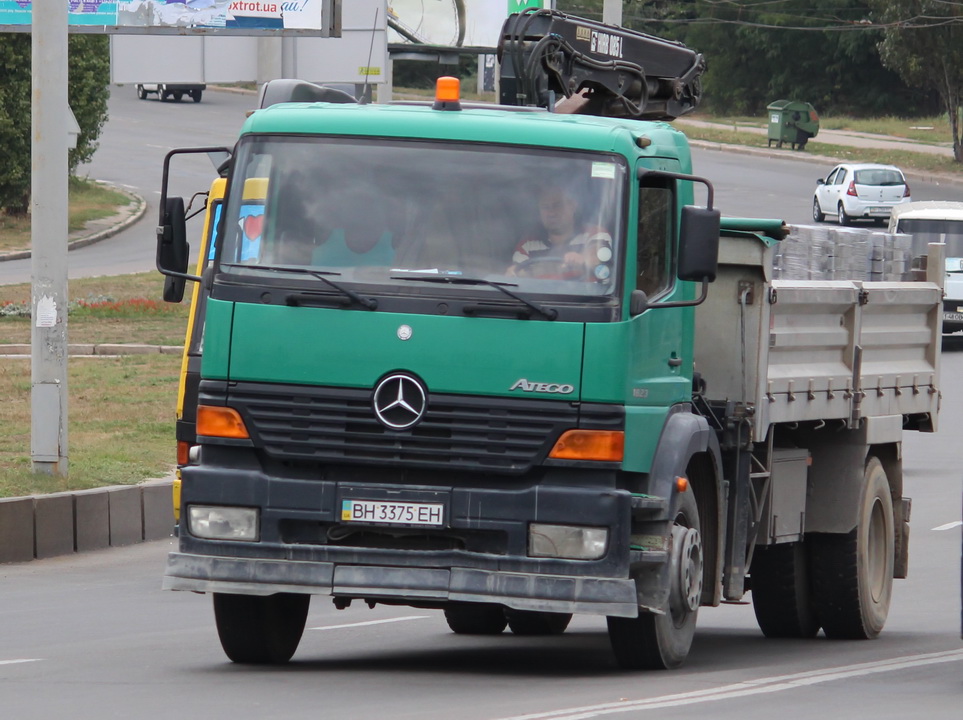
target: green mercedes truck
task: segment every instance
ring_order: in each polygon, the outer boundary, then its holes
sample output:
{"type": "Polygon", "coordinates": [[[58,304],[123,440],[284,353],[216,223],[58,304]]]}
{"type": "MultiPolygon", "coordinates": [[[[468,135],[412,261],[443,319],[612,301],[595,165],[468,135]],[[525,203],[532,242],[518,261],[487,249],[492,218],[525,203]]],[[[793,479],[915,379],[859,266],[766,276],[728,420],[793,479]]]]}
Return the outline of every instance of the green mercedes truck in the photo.
{"type": "Polygon", "coordinates": [[[721,219],[709,180],[693,175],[688,140],[667,121],[696,107],[703,57],[681,45],[547,10],[509,17],[500,45],[501,103],[482,106],[461,101],[455,79],[441,79],[435,101],[360,105],[332,90],[293,81],[269,82],[222,169],[228,183],[216,226],[217,247],[202,276],[189,274],[183,201],[166,194],[170,167],[180,155],[212,148],[174,150],[165,161],[157,260],[175,300],[188,280],[199,281],[205,316],[198,383],[187,399],[196,425],[183,461],[178,548],[168,556],[164,588],[212,594],[218,636],[229,659],[243,663],[286,663],[299,645],[311,596],[329,597],[336,606],[389,604],[441,610],[455,634],[563,633],[573,614],[604,616],[617,662],[625,668],[672,668],[689,654],[700,608],[751,596],[761,630],[769,637],[871,638],[884,627],[894,577],[906,576],[910,500],[903,495],[900,447],[904,430],[933,431],[938,413],[940,281],[897,283],[773,281],[773,252],[786,230],[780,220],[721,219]]]}

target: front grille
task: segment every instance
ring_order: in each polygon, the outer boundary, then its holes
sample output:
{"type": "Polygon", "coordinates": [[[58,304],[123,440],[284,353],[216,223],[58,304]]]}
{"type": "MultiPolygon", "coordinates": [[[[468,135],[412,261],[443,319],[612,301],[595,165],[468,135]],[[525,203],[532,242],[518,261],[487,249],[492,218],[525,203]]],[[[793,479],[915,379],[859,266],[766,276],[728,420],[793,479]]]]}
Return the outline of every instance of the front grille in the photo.
{"type": "Polygon", "coordinates": [[[408,530],[396,528],[381,530],[374,528],[348,528],[344,526],[304,520],[284,519],[279,522],[279,533],[281,541],[286,544],[312,545],[349,548],[404,550],[415,552],[450,551],[455,550],[502,555],[507,554],[508,539],[503,531],[433,530],[408,530]]]}
{"type": "MultiPolygon", "coordinates": [[[[431,394],[424,419],[412,429],[400,431],[387,429],[375,417],[371,403],[372,390],[239,383],[229,389],[228,404],[240,411],[256,444],[274,459],[346,463],[359,462],[399,466],[493,470],[508,473],[521,473],[543,460],[562,431],[579,426],[580,406],[567,402],[431,394]]],[[[621,409],[607,409],[597,418],[607,426],[622,424],[621,409]]]]}

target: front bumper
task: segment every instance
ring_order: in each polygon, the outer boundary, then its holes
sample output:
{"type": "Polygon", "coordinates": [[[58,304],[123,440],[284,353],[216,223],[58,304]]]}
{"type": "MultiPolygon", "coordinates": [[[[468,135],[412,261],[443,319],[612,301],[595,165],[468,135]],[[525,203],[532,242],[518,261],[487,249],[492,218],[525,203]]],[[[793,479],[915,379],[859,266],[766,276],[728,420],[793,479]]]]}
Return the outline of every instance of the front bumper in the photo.
{"type": "Polygon", "coordinates": [[[416,605],[423,603],[469,602],[498,603],[514,609],[634,617],[639,613],[635,582],[629,579],[543,575],[460,567],[418,568],[340,564],[329,562],[302,561],[210,556],[173,552],[169,554],[163,589],[259,595],[282,593],[302,593],[398,602],[416,605]]]}

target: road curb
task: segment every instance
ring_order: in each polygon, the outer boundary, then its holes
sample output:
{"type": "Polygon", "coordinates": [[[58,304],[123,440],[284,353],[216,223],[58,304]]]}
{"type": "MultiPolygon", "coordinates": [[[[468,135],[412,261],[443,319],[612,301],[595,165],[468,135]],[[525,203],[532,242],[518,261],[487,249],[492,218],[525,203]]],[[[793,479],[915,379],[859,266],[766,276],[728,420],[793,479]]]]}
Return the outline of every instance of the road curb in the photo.
{"type": "Polygon", "coordinates": [[[0,499],[0,564],[23,562],[162,539],[173,535],[174,522],[172,498],[173,475],[133,486],[115,486],[70,492],[0,499]]]}
{"type": "MultiPolygon", "coordinates": [[[[109,343],[91,344],[79,343],[77,344],[68,344],[68,355],[72,357],[87,356],[113,357],[127,355],[144,355],[151,354],[182,355],[184,346],[109,343]]],[[[31,344],[0,344],[0,357],[30,357],[32,350],[31,344]]]]}
{"type": "MultiPolygon", "coordinates": [[[[121,187],[105,181],[94,181],[126,196],[132,201],[113,215],[102,219],[88,222],[84,229],[71,233],[68,237],[68,251],[84,247],[111,237],[126,229],[141,219],[145,214],[147,207],[147,202],[143,197],[126,188],[121,187]]],[[[26,259],[31,257],[31,250],[23,250],[0,253],[0,261],[26,259]]]]}

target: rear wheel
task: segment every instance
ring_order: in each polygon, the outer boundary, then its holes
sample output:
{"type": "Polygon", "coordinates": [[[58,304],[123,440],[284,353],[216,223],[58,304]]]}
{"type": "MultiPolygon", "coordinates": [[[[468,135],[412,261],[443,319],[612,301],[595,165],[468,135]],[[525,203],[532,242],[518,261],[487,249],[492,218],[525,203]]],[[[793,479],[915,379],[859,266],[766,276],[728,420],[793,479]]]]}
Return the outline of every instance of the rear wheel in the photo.
{"type": "Polygon", "coordinates": [[[492,635],[502,633],[508,624],[503,607],[495,604],[454,603],[447,606],[444,611],[445,617],[450,629],[457,634],[480,635],[492,635]]]}
{"type": "Polygon", "coordinates": [[[703,551],[698,510],[692,491],[682,494],[672,530],[670,558],[670,588],[668,601],[663,614],[643,612],[636,618],[611,617],[607,618],[609,638],[619,666],[628,669],[669,669],[679,667],[685,660],[691,647],[702,590],[703,572],[703,551]]]}
{"type": "Polygon", "coordinates": [[[876,637],[884,627],[890,605],[895,557],[895,532],[892,497],[885,472],[879,460],[871,456],[865,467],[857,528],[849,534],[813,534],[811,550],[812,572],[815,610],[825,633],[829,638],[864,639],[876,637]]]}
{"type": "Polygon", "coordinates": [[[813,220],[816,222],[822,222],[825,218],[825,214],[821,210],[818,200],[814,197],[813,201],[812,214],[813,220]]]}
{"type": "Polygon", "coordinates": [[[508,609],[505,613],[509,627],[515,635],[553,635],[563,633],[571,621],[572,613],[562,613],[527,611],[508,609]]]}
{"type": "Polygon", "coordinates": [[[751,594],[753,607],[758,624],[764,635],[770,638],[810,638],[816,635],[820,627],[812,604],[812,595],[810,587],[805,545],[801,543],[786,543],[763,548],[757,547],[753,554],[751,570],[751,594]]]}
{"type": "Polygon", "coordinates": [[[176,102],[180,102],[183,96],[183,92],[179,91],[175,91],[172,93],[173,97],[176,102]]]}
{"type": "Polygon", "coordinates": [[[195,103],[200,103],[202,96],[202,90],[195,90],[190,92],[192,98],[195,103]]]}
{"type": "Polygon", "coordinates": [[[837,208],[837,220],[839,225],[849,225],[852,219],[846,212],[842,203],[840,202],[837,208]]]}
{"type": "Polygon", "coordinates": [[[282,664],[290,660],[297,648],[304,629],[310,601],[310,594],[278,594],[267,596],[254,596],[214,593],[213,602],[216,625],[221,644],[228,658],[237,663],[246,664],[282,664]]]}
{"type": "Polygon", "coordinates": [[[166,102],[171,97],[171,93],[162,86],[158,90],[161,102],[166,102]]]}
{"type": "Polygon", "coordinates": [[[142,85],[137,85],[137,92],[138,98],[142,100],[146,99],[148,94],[146,90],[142,85]]]}

